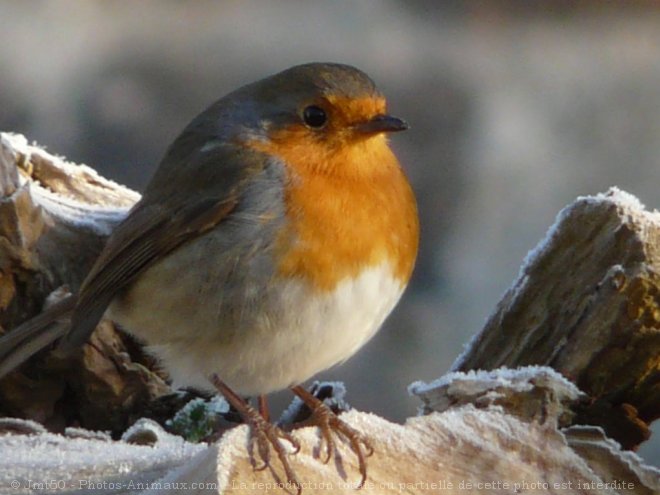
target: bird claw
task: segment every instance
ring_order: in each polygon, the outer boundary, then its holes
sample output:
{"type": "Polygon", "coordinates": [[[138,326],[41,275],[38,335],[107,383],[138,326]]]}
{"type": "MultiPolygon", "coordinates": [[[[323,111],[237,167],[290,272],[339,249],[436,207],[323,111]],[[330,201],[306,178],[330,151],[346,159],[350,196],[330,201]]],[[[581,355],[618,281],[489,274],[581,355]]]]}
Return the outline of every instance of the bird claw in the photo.
{"type": "Polygon", "coordinates": [[[367,437],[341,419],[323,402],[301,387],[291,388],[312,411],[311,423],[319,427],[321,436],[321,442],[320,449],[325,451],[325,455],[322,461],[327,464],[336,450],[336,443],[332,433],[348,441],[351,449],[358,459],[359,471],[361,475],[361,480],[357,488],[363,487],[366,481],[367,473],[367,467],[366,458],[374,454],[374,450],[367,437]]]}
{"type": "Polygon", "coordinates": [[[302,485],[298,480],[289,462],[287,449],[281,441],[287,441],[292,445],[295,455],[300,449],[300,443],[289,433],[284,431],[265,419],[260,413],[232,391],[216,374],[210,376],[211,382],[239,412],[250,429],[250,434],[248,446],[250,461],[255,471],[263,471],[271,466],[271,448],[275,451],[286,475],[287,483],[296,488],[298,495],[302,493],[302,485]],[[259,462],[254,454],[255,443],[257,448],[259,462]]]}
{"type": "Polygon", "coordinates": [[[300,443],[289,433],[284,431],[278,427],[267,421],[255,410],[251,409],[246,416],[246,420],[250,427],[250,446],[251,462],[255,471],[262,471],[270,467],[271,457],[271,448],[274,450],[284,470],[288,483],[298,488],[298,493],[300,493],[300,484],[290,464],[288,457],[289,453],[283,443],[283,441],[287,441],[295,449],[290,453],[294,455],[300,451],[300,443]],[[254,455],[254,445],[256,442],[258,457],[261,462],[261,465],[254,455]]]}
{"type": "Polygon", "coordinates": [[[327,433],[327,431],[322,430],[321,448],[323,447],[323,443],[325,443],[325,458],[321,460],[324,464],[328,464],[332,457],[332,455],[335,449],[335,444],[333,439],[331,435],[327,433]]]}
{"type": "Polygon", "coordinates": [[[251,427],[250,429],[249,446],[250,461],[255,471],[262,471],[269,467],[270,460],[270,449],[266,439],[254,432],[255,430],[251,427]],[[258,456],[262,464],[258,464],[258,460],[254,454],[255,444],[256,444],[258,451],[258,456]]]}
{"type": "Polygon", "coordinates": [[[321,430],[326,446],[326,455],[325,464],[329,461],[335,449],[335,442],[332,436],[332,432],[346,439],[349,443],[351,449],[357,457],[361,476],[361,480],[357,487],[360,488],[365,485],[367,474],[367,467],[366,458],[373,455],[374,451],[369,441],[363,434],[352,427],[342,420],[326,405],[322,404],[325,407],[316,410],[314,416],[320,420],[317,424],[321,430]]]}

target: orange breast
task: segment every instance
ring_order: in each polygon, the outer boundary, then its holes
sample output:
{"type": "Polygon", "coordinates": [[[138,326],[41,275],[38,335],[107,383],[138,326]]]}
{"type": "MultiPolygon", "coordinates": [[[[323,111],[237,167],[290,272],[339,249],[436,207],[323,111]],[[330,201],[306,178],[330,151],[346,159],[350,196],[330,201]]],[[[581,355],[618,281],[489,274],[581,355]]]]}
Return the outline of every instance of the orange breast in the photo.
{"type": "Polygon", "coordinates": [[[389,262],[395,277],[405,284],[411,275],[417,251],[419,226],[415,198],[407,180],[383,135],[331,147],[328,143],[310,143],[301,129],[282,130],[268,142],[252,142],[252,146],[282,159],[289,170],[289,182],[286,194],[286,205],[289,224],[278,240],[279,262],[278,271],[281,276],[307,279],[317,290],[332,291],[342,279],[356,276],[364,269],[389,262]]]}

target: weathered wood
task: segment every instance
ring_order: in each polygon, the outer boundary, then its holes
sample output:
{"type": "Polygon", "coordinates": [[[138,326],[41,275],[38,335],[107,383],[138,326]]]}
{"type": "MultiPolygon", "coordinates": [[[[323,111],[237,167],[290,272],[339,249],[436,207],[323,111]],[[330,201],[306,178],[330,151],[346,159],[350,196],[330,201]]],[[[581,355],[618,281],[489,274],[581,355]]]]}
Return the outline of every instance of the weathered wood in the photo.
{"type": "MultiPolygon", "coordinates": [[[[437,407],[439,411],[407,420],[404,425],[395,424],[370,414],[352,411],[341,416],[352,426],[369,436],[374,448],[374,455],[368,458],[369,476],[362,490],[366,493],[391,494],[405,493],[412,494],[440,493],[451,494],[514,493],[603,495],[608,494],[654,495],[660,490],[660,472],[643,464],[636,456],[622,451],[597,428],[576,428],[565,434],[556,427],[570,412],[569,405],[583,395],[572,384],[550,369],[523,369],[474,374],[455,374],[430,385],[418,383],[411,387],[431,411],[437,407]],[[525,404],[524,395],[532,395],[535,399],[525,404]],[[451,405],[441,397],[451,398],[451,405]]],[[[128,487],[152,488],[149,493],[171,493],[184,486],[186,493],[236,493],[243,494],[280,493],[295,493],[294,487],[288,485],[278,461],[274,458],[271,470],[254,471],[247,451],[248,433],[246,426],[231,429],[214,446],[192,445],[173,438],[152,422],[143,421],[125,434],[121,442],[92,438],[69,441],[37,430],[29,437],[30,425],[12,424],[13,431],[24,433],[0,438],[0,457],[7,459],[0,474],[0,491],[6,490],[13,482],[23,489],[29,480],[60,480],[65,488],[70,490],[81,485],[101,487],[113,482],[116,489],[111,493],[129,493],[128,487]],[[45,445],[56,446],[59,456],[81,452],[88,453],[63,469],[43,461],[45,445]],[[28,450],[31,456],[15,455],[28,450]]],[[[313,426],[292,432],[301,444],[301,452],[291,456],[291,463],[303,486],[303,493],[355,494],[359,476],[356,458],[344,442],[339,442],[334,462],[322,463],[319,434],[313,426]]],[[[26,489],[11,493],[29,493],[26,489]]]]}
{"type": "MultiPolygon", "coordinates": [[[[55,299],[77,289],[114,226],[124,218],[129,209],[140,197],[137,193],[103,178],[90,168],[69,163],[29,144],[22,136],[0,134],[0,235],[0,332],[12,328],[40,312],[48,297],[55,299]]],[[[139,416],[145,403],[171,391],[162,379],[144,367],[151,363],[130,339],[116,331],[111,322],[103,322],[78,355],[65,360],[38,355],[19,370],[0,380],[0,414],[34,419],[55,431],[62,431],[68,425],[76,424],[93,429],[112,430],[117,436],[139,416]]]]}
{"type": "Polygon", "coordinates": [[[0,283],[0,326],[10,328],[39,312],[46,297],[56,289],[67,285],[72,291],[77,288],[100,251],[108,234],[139,198],[138,194],[101,177],[88,167],[68,163],[35,146],[30,146],[23,137],[1,133],[0,138],[0,191],[4,194],[0,200],[0,268],[2,275],[0,283]]]}
{"type": "Polygon", "coordinates": [[[601,425],[609,435],[627,448],[633,448],[650,436],[648,425],[660,415],[660,213],[647,211],[634,197],[612,188],[607,194],[579,199],[560,213],[556,222],[540,245],[529,254],[518,279],[507,292],[480,333],[453,368],[457,370],[511,368],[530,364],[551,366],[578,385],[590,400],[577,409],[576,424],[601,425]]]}

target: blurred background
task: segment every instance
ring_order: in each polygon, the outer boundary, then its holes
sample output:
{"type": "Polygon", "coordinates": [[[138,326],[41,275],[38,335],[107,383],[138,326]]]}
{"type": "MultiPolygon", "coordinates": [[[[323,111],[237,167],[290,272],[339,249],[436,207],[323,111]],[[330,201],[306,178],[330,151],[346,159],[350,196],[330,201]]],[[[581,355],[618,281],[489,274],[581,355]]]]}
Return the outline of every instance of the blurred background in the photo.
{"type": "MultiPolygon", "coordinates": [[[[660,206],[660,1],[493,0],[489,1],[382,0],[317,2],[279,1],[129,1],[0,0],[0,130],[18,132],[75,162],[89,164],[107,177],[141,191],[168,144],[196,113],[232,89],[295,64],[312,61],[335,61],[356,65],[370,74],[388,97],[392,113],[411,122],[411,131],[391,137],[418,195],[422,224],[422,245],[414,279],[401,304],[372,343],[344,366],[325,372],[320,378],[346,381],[352,405],[398,421],[415,413],[418,401],[407,396],[406,385],[415,380],[431,380],[446,372],[471,336],[478,330],[516,275],[526,253],[540,240],[560,209],[580,195],[595,194],[615,185],[639,197],[651,209],[660,206]]],[[[640,452],[647,460],[660,465],[660,439],[654,438],[640,452]]]]}

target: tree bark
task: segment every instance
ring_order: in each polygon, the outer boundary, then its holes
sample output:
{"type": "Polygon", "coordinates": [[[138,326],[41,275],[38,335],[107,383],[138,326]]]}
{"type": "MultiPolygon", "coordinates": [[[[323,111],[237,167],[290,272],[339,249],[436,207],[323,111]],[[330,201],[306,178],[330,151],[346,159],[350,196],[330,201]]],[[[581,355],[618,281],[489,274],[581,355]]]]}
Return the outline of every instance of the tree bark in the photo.
{"type": "Polygon", "coordinates": [[[527,365],[547,365],[563,374],[588,395],[588,400],[577,408],[576,424],[601,425],[608,435],[627,448],[634,448],[650,436],[649,424],[660,416],[660,213],[646,211],[635,198],[615,188],[603,195],[579,199],[562,211],[545,238],[528,256],[518,278],[504,296],[480,333],[474,339],[466,353],[457,360],[454,370],[510,368],[527,365]]]}

